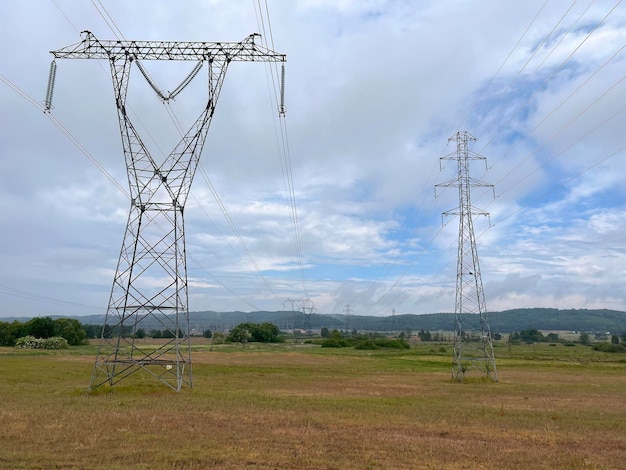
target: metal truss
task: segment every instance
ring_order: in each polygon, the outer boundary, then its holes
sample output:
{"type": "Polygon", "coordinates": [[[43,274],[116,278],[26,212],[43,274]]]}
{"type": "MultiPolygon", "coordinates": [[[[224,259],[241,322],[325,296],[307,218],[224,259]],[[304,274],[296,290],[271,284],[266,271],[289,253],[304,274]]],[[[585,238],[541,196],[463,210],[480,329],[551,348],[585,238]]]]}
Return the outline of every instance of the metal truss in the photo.
{"type": "Polygon", "coordinates": [[[457,151],[440,159],[457,161],[457,177],[447,182],[435,185],[438,187],[457,187],[459,196],[459,206],[452,210],[444,212],[442,216],[455,215],[459,216],[459,226],[455,309],[455,323],[452,372],[453,379],[463,381],[465,374],[472,369],[480,371],[483,375],[497,382],[497,372],[491,333],[489,327],[478,255],[473,225],[472,215],[481,215],[488,216],[487,212],[474,208],[471,203],[471,187],[493,187],[493,185],[469,177],[470,160],[485,160],[485,158],[469,150],[468,143],[477,140],[467,131],[457,133],[448,140],[457,142],[457,151]]]}
{"type": "MultiPolygon", "coordinates": [[[[189,331],[188,290],[184,227],[184,208],[228,66],[233,61],[285,62],[286,57],[254,43],[256,33],[237,43],[138,41],[102,41],[86,30],[80,43],[51,52],[56,59],[106,59],[110,62],[116,104],[129,182],[131,202],[128,220],[89,388],[93,389],[105,384],[112,386],[137,371],[142,370],[178,392],[183,385],[192,387],[192,367],[189,331]],[[208,67],[208,97],[204,109],[170,154],[159,164],[153,159],[127,114],[126,102],[131,66],[135,61],[144,75],[139,60],[192,60],[206,63],[208,67]],[[136,340],[136,333],[140,329],[161,329],[167,337],[158,344],[147,345],[136,340]]],[[[185,79],[185,86],[194,77],[185,79]]],[[[168,98],[158,92],[162,99],[168,98]]]]}

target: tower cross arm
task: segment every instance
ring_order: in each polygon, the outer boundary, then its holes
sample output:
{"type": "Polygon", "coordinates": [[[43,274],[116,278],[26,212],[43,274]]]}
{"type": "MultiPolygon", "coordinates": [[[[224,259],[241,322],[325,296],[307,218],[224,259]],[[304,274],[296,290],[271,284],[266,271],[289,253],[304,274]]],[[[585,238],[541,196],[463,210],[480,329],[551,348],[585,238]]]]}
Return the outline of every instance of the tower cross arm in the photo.
{"type": "Polygon", "coordinates": [[[200,42],[178,41],[141,41],[99,40],[90,31],[83,31],[84,39],[78,43],[50,52],[55,58],[72,59],[115,59],[128,56],[138,60],[167,60],[208,61],[213,59],[231,61],[285,62],[286,56],[269,49],[255,42],[255,37],[260,37],[259,33],[253,33],[240,42],[200,42]]]}

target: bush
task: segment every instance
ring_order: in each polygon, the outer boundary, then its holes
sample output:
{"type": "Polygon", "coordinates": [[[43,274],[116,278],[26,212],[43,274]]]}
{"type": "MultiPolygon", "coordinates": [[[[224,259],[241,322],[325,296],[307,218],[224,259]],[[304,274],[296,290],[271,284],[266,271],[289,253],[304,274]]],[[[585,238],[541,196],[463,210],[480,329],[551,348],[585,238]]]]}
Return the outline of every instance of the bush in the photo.
{"type": "Polygon", "coordinates": [[[615,344],[607,342],[600,342],[593,345],[593,350],[602,352],[615,353],[622,353],[626,352],[626,347],[622,344],[615,344]]]}
{"type": "Polygon", "coordinates": [[[332,338],[328,338],[321,342],[321,347],[330,348],[336,348],[347,347],[349,346],[348,342],[342,339],[332,338]]]}
{"type": "Polygon", "coordinates": [[[409,349],[410,347],[408,343],[403,339],[376,338],[374,339],[369,339],[363,340],[359,342],[355,345],[355,349],[361,349],[372,350],[384,348],[395,349],[409,349]]]}
{"type": "Polygon", "coordinates": [[[355,349],[362,350],[377,350],[382,348],[378,345],[377,345],[375,341],[371,340],[367,340],[359,342],[355,345],[355,349]]]}
{"type": "Polygon", "coordinates": [[[39,338],[30,335],[19,338],[16,342],[15,347],[23,349],[47,349],[51,350],[66,349],[68,348],[68,342],[65,338],[59,337],[39,338]]]}
{"type": "Polygon", "coordinates": [[[381,338],[376,340],[376,344],[383,348],[402,349],[409,349],[410,347],[407,341],[403,339],[395,339],[381,338]]]}

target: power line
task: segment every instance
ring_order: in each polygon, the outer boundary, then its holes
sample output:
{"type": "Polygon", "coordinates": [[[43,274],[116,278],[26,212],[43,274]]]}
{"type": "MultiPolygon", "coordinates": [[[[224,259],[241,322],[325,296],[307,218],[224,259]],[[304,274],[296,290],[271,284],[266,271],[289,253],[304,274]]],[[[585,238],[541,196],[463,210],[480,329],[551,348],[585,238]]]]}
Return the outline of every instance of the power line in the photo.
{"type": "MultiPolygon", "coordinates": [[[[590,75],[575,89],[548,113],[532,128],[528,132],[529,135],[539,128],[543,123],[567,102],[573,97],[584,87],[602,70],[618,56],[626,47],[626,45],[624,45],[614,53],[597,69],[590,75]]],[[[490,165],[489,169],[491,169],[515,148],[521,141],[519,140],[499,157],[494,163],[490,165]]],[[[600,96],[594,103],[604,96],[625,78],[623,77],[615,83],[600,96]]],[[[566,127],[583,114],[583,111],[569,122],[566,127]]],[[[585,111],[589,109],[589,105],[585,110],[585,111]]],[[[556,136],[554,136],[548,140],[551,140],[556,136]]]]}
{"type": "MultiPolygon", "coordinates": [[[[514,52],[519,46],[523,39],[532,27],[544,9],[547,4],[549,0],[545,0],[525,30],[519,38],[516,43],[501,64],[498,69],[494,74],[486,85],[485,89],[488,89],[495,80],[502,70],[514,52]]],[[[463,128],[466,120],[474,108],[478,101],[478,98],[475,99],[471,106],[467,110],[464,117],[461,122],[457,127],[458,129],[463,128]]],[[[576,0],[572,3],[576,3],[576,0]]]]}
{"type": "MultiPolygon", "coordinates": [[[[140,71],[150,86],[161,99],[170,118],[182,139],[184,135],[184,131],[180,122],[171,104],[170,100],[176,96],[195,76],[198,72],[203,62],[198,63],[191,72],[174,91],[166,95],[159,88],[139,60],[135,60],[140,71]]],[[[248,248],[232,218],[212,184],[203,166],[199,163],[198,168],[209,189],[232,230],[257,274],[272,294],[276,296],[274,289],[262,272],[252,253],[248,248]]],[[[125,39],[123,34],[113,18],[103,5],[100,0],[96,0],[100,7],[92,0],[92,3],[107,25],[118,39],[125,39]]]]}
{"type": "Polygon", "coordinates": [[[568,184],[605,162],[618,155],[626,150],[626,145],[624,145],[615,151],[570,177],[565,181],[551,187],[549,190],[513,211],[500,217],[493,225],[494,226],[516,215],[539,201],[544,199],[557,190],[564,187],[568,184]]]}
{"type": "Polygon", "coordinates": [[[0,286],[0,292],[4,294],[21,298],[47,303],[84,307],[92,309],[99,309],[102,307],[97,306],[79,303],[55,298],[41,295],[36,293],[17,289],[5,286],[0,286]]]}
{"type": "MultiPolygon", "coordinates": [[[[280,90],[280,96],[277,90],[278,72],[275,68],[278,64],[266,64],[266,70],[269,70],[268,91],[271,100],[272,94],[279,111],[279,125],[280,137],[275,127],[279,150],[283,179],[290,207],[295,248],[299,261],[300,274],[304,296],[308,296],[302,244],[301,240],[300,227],[292,169],[291,156],[284,103],[284,85],[285,71],[283,62],[281,71],[280,90]]],[[[274,49],[274,40],[267,0],[265,0],[265,15],[263,11],[260,0],[253,1],[258,25],[263,33],[262,37],[266,47],[274,49]],[[267,29],[265,18],[267,16],[267,29]],[[269,35],[269,44],[267,39],[269,35]]]]}
{"type": "Polygon", "coordinates": [[[543,88],[548,83],[553,79],[556,75],[569,61],[576,53],[587,41],[593,34],[600,27],[619,5],[623,0],[619,0],[613,7],[592,29],[559,66],[556,67],[552,72],[541,84],[536,87],[533,92],[526,100],[523,104],[519,106],[506,122],[502,124],[498,130],[488,142],[479,150],[482,151],[488,147],[504,129],[506,129],[515,117],[522,111],[543,88]]]}

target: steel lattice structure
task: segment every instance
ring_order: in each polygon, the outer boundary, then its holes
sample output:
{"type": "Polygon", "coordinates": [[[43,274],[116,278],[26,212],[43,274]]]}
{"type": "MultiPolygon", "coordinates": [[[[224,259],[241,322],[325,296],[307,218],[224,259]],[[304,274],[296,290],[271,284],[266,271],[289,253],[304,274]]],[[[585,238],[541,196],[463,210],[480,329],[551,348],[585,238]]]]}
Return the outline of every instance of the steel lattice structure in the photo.
{"type": "Polygon", "coordinates": [[[493,185],[469,177],[470,161],[487,159],[469,150],[469,142],[477,140],[465,130],[449,138],[449,141],[455,141],[457,145],[456,151],[440,159],[457,161],[457,177],[449,181],[435,186],[438,187],[458,187],[459,207],[443,213],[444,217],[450,215],[459,215],[459,223],[455,310],[455,324],[453,354],[452,375],[455,380],[462,381],[466,373],[471,369],[477,369],[485,376],[497,382],[497,372],[491,333],[489,327],[478,255],[473,225],[472,215],[488,215],[488,213],[471,206],[471,187],[493,187],[493,185]]]}
{"type": "Polygon", "coordinates": [[[55,59],[105,59],[109,61],[129,182],[131,202],[129,215],[98,350],[89,386],[93,389],[107,383],[112,386],[137,371],[143,370],[178,392],[183,385],[192,386],[192,374],[189,331],[188,294],[184,225],[184,208],[228,66],[233,61],[285,62],[286,57],[255,43],[255,33],[240,42],[186,42],[98,40],[92,33],[85,31],[83,41],[52,52],[55,59]],[[127,114],[126,102],[131,66],[134,62],[160,97],[165,100],[172,98],[159,93],[141,65],[140,60],[178,60],[197,61],[201,64],[174,92],[179,93],[205,62],[208,67],[208,97],[201,113],[170,154],[159,164],[153,159],[127,114]],[[145,324],[158,324],[169,337],[160,345],[146,348],[135,341],[135,332],[145,324]]]}

